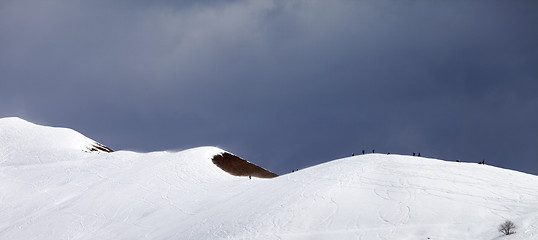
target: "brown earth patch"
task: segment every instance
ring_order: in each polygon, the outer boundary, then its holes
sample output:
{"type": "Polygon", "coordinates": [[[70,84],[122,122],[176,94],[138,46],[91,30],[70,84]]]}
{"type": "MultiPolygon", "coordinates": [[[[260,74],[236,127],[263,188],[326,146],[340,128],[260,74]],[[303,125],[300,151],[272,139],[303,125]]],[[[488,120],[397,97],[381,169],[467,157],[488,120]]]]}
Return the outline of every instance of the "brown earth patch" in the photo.
{"type": "Polygon", "coordinates": [[[229,153],[225,153],[227,152],[217,155],[212,158],[213,163],[226,172],[232,175],[237,176],[250,176],[262,178],[273,178],[278,176],[278,175],[265,169],[229,153]]]}

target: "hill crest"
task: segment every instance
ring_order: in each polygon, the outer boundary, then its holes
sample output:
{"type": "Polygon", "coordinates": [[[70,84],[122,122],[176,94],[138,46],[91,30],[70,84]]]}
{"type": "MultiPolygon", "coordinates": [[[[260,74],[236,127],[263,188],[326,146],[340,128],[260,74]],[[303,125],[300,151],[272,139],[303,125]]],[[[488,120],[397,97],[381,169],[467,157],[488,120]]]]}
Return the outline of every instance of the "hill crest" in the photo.
{"type": "Polygon", "coordinates": [[[80,144],[95,142],[71,131],[54,128],[54,132],[75,141],[60,140],[61,144],[50,145],[51,136],[42,141],[49,128],[35,128],[23,122],[24,128],[5,128],[5,121],[0,119],[0,183],[0,239],[32,239],[38,236],[42,239],[296,239],[509,239],[535,239],[538,235],[538,176],[474,163],[459,163],[427,158],[397,155],[370,154],[338,159],[273,178],[251,178],[231,175],[213,164],[213,157],[227,155],[225,150],[213,147],[201,147],[178,152],[162,152],[140,153],[121,151],[110,153],[81,151],[80,144]],[[507,219],[512,220],[518,228],[516,234],[502,238],[496,227],[507,219]]]}

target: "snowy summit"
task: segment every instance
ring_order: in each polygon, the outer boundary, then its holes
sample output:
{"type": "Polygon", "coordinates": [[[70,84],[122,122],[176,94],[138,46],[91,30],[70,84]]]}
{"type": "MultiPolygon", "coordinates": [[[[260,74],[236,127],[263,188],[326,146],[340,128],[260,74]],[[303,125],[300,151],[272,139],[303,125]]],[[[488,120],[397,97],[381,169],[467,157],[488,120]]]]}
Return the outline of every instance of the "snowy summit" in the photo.
{"type": "Polygon", "coordinates": [[[2,118],[0,124],[0,239],[250,239],[538,239],[538,176],[474,163],[462,163],[402,155],[367,154],[336,160],[280,176],[216,147],[202,147],[179,152],[138,153],[126,151],[115,151],[70,129],[40,126],[18,118],[2,118]],[[504,236],[498,230],[498,226],[508,219],[516,225],[515,234],[504,236]]]}

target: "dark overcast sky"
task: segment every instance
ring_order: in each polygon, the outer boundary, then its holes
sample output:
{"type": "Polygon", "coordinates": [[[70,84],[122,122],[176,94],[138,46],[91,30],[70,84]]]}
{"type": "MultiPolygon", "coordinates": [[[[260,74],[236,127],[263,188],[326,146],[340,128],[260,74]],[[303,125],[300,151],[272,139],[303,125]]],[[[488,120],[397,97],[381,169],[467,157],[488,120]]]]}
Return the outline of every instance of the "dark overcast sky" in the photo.
{"type": "Polygon", "coordinates": [[[280,174],[375,148],[377,152],[408,154],[419,152],[428,157],[475,162],[484,159],[489,164],[538,175],[538,1],[397,1],[393,0],[349,1],[265,1],[149,1],[1,0],[0,5],[0,117],[17,116],[39,124],[72,128],[115,149],[140,151],[177,150],[206,145],[218,146],[280,174]]]}

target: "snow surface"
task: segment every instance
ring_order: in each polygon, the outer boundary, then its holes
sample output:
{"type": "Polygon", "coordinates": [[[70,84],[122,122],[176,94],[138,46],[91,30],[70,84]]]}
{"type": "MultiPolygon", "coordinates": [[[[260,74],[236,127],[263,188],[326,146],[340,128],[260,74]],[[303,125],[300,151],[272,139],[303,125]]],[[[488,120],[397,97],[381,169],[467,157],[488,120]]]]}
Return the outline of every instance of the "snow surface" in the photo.
{"type": "Polygon", "coordinates": [[[96,142],[72,130],[39,126],[17,118],[0,118],[0,239],[259,239],[538,239],[538,176],[472,163],[460,163],[410,156],[374,154],[361,155],[332,161],[272,179],[263,179],[231,176],[212,163],[211,158],[225,150],[213,147],[202,147],[179,152],[163,152],[141,153],[122,151],[110,153],[87,151],[87,145],[96,142]],[[502,237],[497,228],[506,218],[517,224],[516,234],[502,237]]]}
{"type": "Polygon", "coordinates": [[[76,159],[82,156],[80,151],[89,151],[97,142],[71,129],[40,126],[15,117],[9,118],[0,118],[0,166],[46,163],[76,159]]]}

